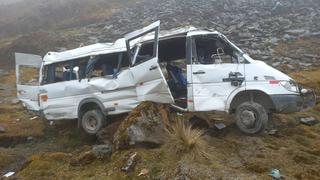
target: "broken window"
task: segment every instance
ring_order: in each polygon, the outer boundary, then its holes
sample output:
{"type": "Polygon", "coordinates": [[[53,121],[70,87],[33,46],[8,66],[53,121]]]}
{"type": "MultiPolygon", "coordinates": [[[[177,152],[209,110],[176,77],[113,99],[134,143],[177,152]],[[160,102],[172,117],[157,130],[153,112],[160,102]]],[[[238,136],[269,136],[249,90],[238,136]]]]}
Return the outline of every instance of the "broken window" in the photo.
{"type": "MultiPolygon", "coordinates": [[[[159,44],[159,64],[162,72],[168,84],[170,91],[175,99],[177,105],[178,103],[182,108],[187,106],[187,71],[186,48],[186,36],[184,35],[174,37],[169,37],[165,39],[160,39],[159,44]]],[[[146,61],[152,58],[154,51],[154,42],[147,42],[137,46],[135,52],[137,57],[135,63],[138,64],[146,61]]]]}
{"type": "Polygon", "coordinates": [[[207,36],[201,36],[195,37],[193,44],[194,48],[193,49],[193,59],[194,63],[207,64],[213,64],[234,63],[238,63],[236,52],[230,45],[221,39],[217,37],[213,36],[209,36],[205,35],[207,36]]]}
{"type": "Polygon", "coordinates": [[[70,80],[76,79],[76,75],[73,71],[72,73],[72,66],[70,61],[66,62],[55,64],[55,82],[69,81],[70,80]]]}
{"type": "Polygon", "coordinates": [[[108,77],[113,78],[117,76],[123,70],[129,68],[129,60],[125,54],[127,52],[121,52],[119,53],[107,54],[99,55],[95,56],[96,60],[90,62],[90,57],[88,57],[72,60],[65,62],[48,65],[43,68],[43,77],[41,85],[73,80],[78,80],[86,78],[101,77],[108,77]]]}
{"type": "MultiPolygon", "coordinates": [[[[89,72],[89,70],[86,70],[86,73],[90,73],[85,75],[90,78],[95,77],[108,77],[112,78],[117,76],[121,71],[129,67],[129,61],[127,57],[127,56],[124,55],[125,52],[119,52],[121,53],[116,53],[110,54],[100,55],[97,57],[97,61],[95,62],[94,63],[92,72],[89,72]]],[[[89,68],[89,63],[86,68],[89,68]]]]}
{"type": "Polygon", "coordinates": [[[81,73],[84,68],[85,70],[85,65],[87,64],[87,60],[79,59],[81,60],[72,60],[64,62],[52,64],[48,65],[43,68],[43,74],[42,85],[46,84],[50,84],[60,82],[74,80],[78,80],[80,75],[85,73],[81,73]]]}
{"type": "Polygon", "coordinates": [[[19,79],[18,84],[23,85],[38,85],[39,79],[39,69],[35,67],[28,66],[22,65],[20,65],[19,68],[19,79]]]}
{"type": "Polygon", "coordinates": [[[140,64],[149,60],[155,57],[156,55],[154,51],[154,42],[148,42],[150,43],[138,44],[135,49],[134,47],[134,52],[135,60],[134,65],[140,64]]]}

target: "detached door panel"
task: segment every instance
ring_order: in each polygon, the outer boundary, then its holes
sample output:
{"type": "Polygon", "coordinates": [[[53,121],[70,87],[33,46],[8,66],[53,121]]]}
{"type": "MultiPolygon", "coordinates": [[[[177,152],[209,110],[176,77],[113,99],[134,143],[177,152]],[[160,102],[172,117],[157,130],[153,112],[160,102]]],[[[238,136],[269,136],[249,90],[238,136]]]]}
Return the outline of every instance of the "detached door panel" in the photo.
{"type": "Polygon", "coordinates": [[[37,55],[19,53],[15,53],[16,73],[16,74],[17,96],[20,101],[22,101],[28,110],[38,111],[39,109],[39,103],[38,99],[39,89],[39,70],[41,66],[42,61],[42,57],[37,55]]]}
{"type": "Polygon", "coordinates": [[[164,76],[159,65],[158,60],[158,37],[160,26],[160,22],[158,21],[140,30],[131,33],[125,36],[127,47],[127,52],[131,62],[132,66],[129,70],[132,72],[133,80],[135,84],[138,101],[152,101],[162,103],[174,103],[174,101],[164,76]],[[144,41],[144,38],[147,38],[147,42],[144,41]]]}

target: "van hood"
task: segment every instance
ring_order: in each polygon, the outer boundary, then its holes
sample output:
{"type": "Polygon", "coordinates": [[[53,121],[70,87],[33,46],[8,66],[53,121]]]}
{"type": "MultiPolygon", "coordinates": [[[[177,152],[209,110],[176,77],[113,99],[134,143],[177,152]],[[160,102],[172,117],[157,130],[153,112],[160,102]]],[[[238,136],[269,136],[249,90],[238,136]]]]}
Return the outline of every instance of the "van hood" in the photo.
{"type": "Polygon", "coordinates": [[[246,69],[246,79],[249,80],[256,80],[258,77],[258,80],[285,80],[283,81],[293,80],[289,76],[278,70],[266,64],[265,62],[257,60],[252,60],[249,65],[246,69]]]}

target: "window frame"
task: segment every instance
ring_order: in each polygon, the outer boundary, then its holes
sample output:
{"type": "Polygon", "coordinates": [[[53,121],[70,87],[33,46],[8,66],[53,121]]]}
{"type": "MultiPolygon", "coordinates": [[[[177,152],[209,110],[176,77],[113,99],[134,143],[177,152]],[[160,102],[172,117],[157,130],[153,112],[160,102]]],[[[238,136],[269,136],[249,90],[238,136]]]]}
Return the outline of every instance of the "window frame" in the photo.
{"type": "MultiPolygon", "coordinates": [[[[242,54],[241,53],[238,49],[234,48],[232,44],[231,44],[223,38],[218,35],[211,34],[207,34],[205,35],[199,35],[191,36],[189,42],[191,47],[189,47],[191,51],[190,56],[190,63],[193,64],[210,65],[215,65],[215,63],[207,64],[203,64],[199,62],[198,57],[196,41],[197,38],[201,38],[212,39],[214,38],[220,41],[226,45],[227,46],[234,51],[238,52],[238,54],[242,54]]],[[[233,63],[232,60],[228,63],[219,63],[222,64],[240,64],[239,59],[239,57],[238,56],[236,62],[233,63]]],[[[233,56],[228,54],[228,57],[229,55],[231,59],[233,56]]],[[[232,53],[235,54],[237,53],[232,53]]]]}
{"type": "Polygon", "coordinates": [[[143,63],[152,59],[156,57],[158,57],[158,47],[159,31],[159,27],[156,27],[136,36],[130,38],[126,40],[127,53],[128,59],[129,57],[130,66],[133,67],[143,63]],[[152,57],[146,59],[138,63],[136,63],[136,58],[140,51],[142,46],[147,43],[153,41],[153,53],[152,57]],[[151,40],[136,44],[131,48],[130,47],[130,42],[135,39],[142,37],[153,32],[154,32],[154,36],[153,40],[151,40]],[[135,48],[135,47],[138,48],[135,52],[134,56],[132,58],[131,50],[135,48]],[[140,49],[139,47],[140,45],[140,49]]]}
{"type": "Polygon", "coordinates": [[[55,63],[45,65],[42,67],[43,71],[41,75],[42,77],[40,84],[42,85],[46,85],[60,83],[70,81],[74,81],[79,79],[72,79],[72,74],[74,66],[75,62],[74,64],[75,59],[71,59],[73,60],[69,60],[55,63]],[[58,64],[68,64],[70,68],[70,72],[69,70],[67,77],[67,80],[60,81],[56,81],[56,69],[58,64]],[[51,81],[45,83],[44,82],[45,80],[49,81],[47,80],[50,79],[51,79],[51,80],[51,81]],[[53,81],[52,79],[50,78],[53,78],[53,81]],[[51,71],[53,72],[50,72],[51,71]],[[53,74],[53,77],[52,76],[53,74]],[[45,78],[46,77],[48,78],[45,78]]]}

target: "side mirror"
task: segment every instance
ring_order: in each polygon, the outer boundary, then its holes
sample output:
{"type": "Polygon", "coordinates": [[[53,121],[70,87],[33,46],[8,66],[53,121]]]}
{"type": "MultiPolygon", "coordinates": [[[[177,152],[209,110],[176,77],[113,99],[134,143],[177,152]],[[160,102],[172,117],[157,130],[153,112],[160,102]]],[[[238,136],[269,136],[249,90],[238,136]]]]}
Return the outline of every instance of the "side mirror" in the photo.
{"type": "Polygon", "coordinates": [[[77,66],[76,65],[73,69],[73,73],[77,74],[76,75],[77,80],[79,80],[80,76],[79,75],[79,67],[77,66]]]}

